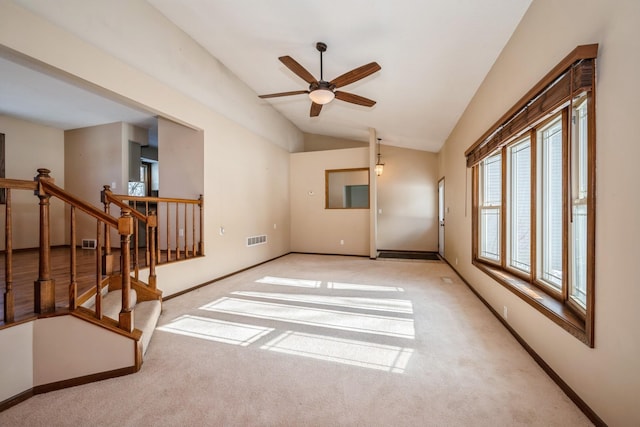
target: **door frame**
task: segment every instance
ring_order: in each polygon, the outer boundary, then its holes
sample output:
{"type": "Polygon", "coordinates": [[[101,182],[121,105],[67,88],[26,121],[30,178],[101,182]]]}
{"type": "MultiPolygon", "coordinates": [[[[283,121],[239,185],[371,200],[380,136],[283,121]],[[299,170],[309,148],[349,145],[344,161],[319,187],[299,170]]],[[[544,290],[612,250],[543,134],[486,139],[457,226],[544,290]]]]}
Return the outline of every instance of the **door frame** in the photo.
{"type": "Polygon", "coordinates": [[[445,218],[446,214],[445,201],[445,177],[442,177],[438,182],[438,252],[440,256],[444,259],[445,249],[445,218]]]}

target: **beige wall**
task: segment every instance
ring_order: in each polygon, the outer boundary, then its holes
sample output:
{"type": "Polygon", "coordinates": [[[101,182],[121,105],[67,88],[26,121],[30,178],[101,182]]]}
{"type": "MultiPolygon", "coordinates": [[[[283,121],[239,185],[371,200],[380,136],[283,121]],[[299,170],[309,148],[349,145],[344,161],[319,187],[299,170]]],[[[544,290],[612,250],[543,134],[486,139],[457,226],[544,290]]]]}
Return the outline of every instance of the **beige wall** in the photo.
{"type": "Polygon", "coordinates": [[[383,145],[381,149],[381,160],[385,164],[383,174],[377,178],[378,203],[377,218],[378,227],[377,236],[377,249],[428,251],[437,251],[438,245],[437,209],[438,205],[438,173],[437,154],[423,151],[383,145]]]}
{"type": "Polygon", "coordinates": [[[133,340],[106,330],[89,322],[68,315],[40,319],[0,330],[0,379],[0,403],[34,387],[92,374],[135,366],[135,344],[133,340]]]}
{"type": "Polygon", "coordinates": [[[508,322],[571,388],[609,425],[640,425],[640,334],[639,285],[640,269],[638,243],[640,239],[640,201],[637,196],[640,173],[637,162],[640,157],[636,123],[640,112],[635,82],[640,66],[640,2],[633,0],[608,1],[600,0],[534,0],[519,26],[448,139],[442,153],[442,174],[446,179],[446,203],[450,210],[447,216],[446,257],[498,312],[508,306],[508,322]],[[578,44],[600,43],[597,67],[597,156],[596,172],[597,190],[596,237],[595,348],[589,348],[471,265],[471,207],[470,174],[465,165],[464,151],[522,96],[578,44]]]}
{"type": "Polygon", "coordinates": [[[304,133],[304,151],[307,152],[314,151],[333,150],[351,148],[355,148],[368,147],[369,143],[367,142],[356,141],[347,139],[315,134],[304,133]]]}
{"type": "MultiPolygon", "coordinates": [[[[116,194],[127,194],[128,189],[127,184],[129,175],[128,160],[129,155],[128,126],[121,122],[65,131],[65,174],[66,190],[80,198],[99,208],[103,206],[100,199],[100,193],[104,185],[110,185],[112,190],[116,194]]],[[[77,216],[77,244],[79,245],[82,239],[96,239],[96,223],[94,218],[78,211],[77,216]]],[[[117,233],[112,229],[112,246],[117,246],[119,241],[117,233]]],[[[115,209],[111,214],[115,216],[120,215],[115,209]]]]}
{"type": "MultiPolygon", "coordinates": [[[[27,121],[0,115],[0,132],[5,134],[5,158],[6,177],[31,181],[37,174],[37,168],[46,168],[50,170],[56,184],[64,188],[65,184],[64,168],[64,135],[62,130],[35,124],[27,121]]],[[[38,198],[34,196],[32,191],[12,191],[13,249],[39,247],[39,215],[38,198]]],[[[59,200],[51,199],[50,218],[52,226],[51,235],[51,241],[53,245],[65,245],[67,225],[64,219],[64,205],[59,200]]],[[[0,230],[0,248],[4,249],[4,225],[0,230]]],[[[0,208],[0,223],[4,224],[5,210],[0,208]]]]}
{"type": "Polygon", "coordinates": [[[202,131],[191,129],[166,119],[158,118],[158,151],[159,173],[159,197],[166,197],[191,198],[196,199],[204,192],[204,140],[202,131]]]}
{"type": "Polygon", "coordinates": [[[32,388],[33,386],[33,326],[34,322],[28,322],[0,330],[0,371],[0,402],[2,402],[32,388]]]}
{"type": "Polygon", "coordinates": [[[369,255],[369,209],[325,209],[325,169],[343,169],[369,167],[369,148],[354,148],[349,149],[300,153],[290,154],[291,231],[291,250],[297,252],[361,255],[369,255]],[[341,239],[344,243],[340,244],[341,239]]]}
{"type": "Polygon", "coordinates": [[[38,386],[97,373],[135,366],[135,342],[131,339],[107,330],[86,321],[68,315],[35,320],[33,328],[33,386],[38,386]]]}

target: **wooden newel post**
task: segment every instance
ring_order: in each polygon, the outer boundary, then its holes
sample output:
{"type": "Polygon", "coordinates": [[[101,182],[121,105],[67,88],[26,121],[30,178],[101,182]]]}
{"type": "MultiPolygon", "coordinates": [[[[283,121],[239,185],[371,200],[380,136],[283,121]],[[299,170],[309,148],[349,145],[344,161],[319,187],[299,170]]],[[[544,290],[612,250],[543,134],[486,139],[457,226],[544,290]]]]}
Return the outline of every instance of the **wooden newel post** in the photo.
{"type": "Polygon", "coordinates": [[[149,250],[150,259],[149,260],[149,275],[148,279],[150,287],[155,290],[157,288],[156,281],[156,270],[155,272],[157,262],[156,257],[156,250],[157,220],[156,211],[151,211],[148,217],[147,224],[150,233],[149,240],[150,247],[149,250]]]}
{"type": "Polygon", "coordinates": [[[121,266],[122,288],[122,307],[119,316],[119,327],[125,331],[132,332],[134,328],[134,314],[130,305],[130,298],[131,278],[130,274],[131,264],[130,243],[133,230],[133,219],[129,210],[122,209],[121,216],[118,220],[118,231],[121,237],[121,266]]]}
{"type": "MultiPolygon", "coordinates": [[[[110,228],[105,222],[104,229],[105,240],[104,246],[105,246],[102,263],[102,270],[103,274],[110,275],[113,273],[113,255],[111,249],[110,228]]],[[[109,185],[104,185],[101,194],[101,201],[104,206],[104,212],[108,215],[110,215],[110,202],[109,197],[112,193],[109,185]]]]}
{"type": "Polygon", "coordinates": [[[49,175],[50,170],[42,168],[37,170],[39,174],[33,179],[39,183],[35,193],[40,199],[39,207],[40,205],[39,256],[39,274],[38,279],[34,283],[34,312],[38,314],[47,313],[55,311],[55,282],[51,276],[50,224],[50,195],[46,194],[44,189],[42,183],[46,181],[53,181],[49,175]]]}

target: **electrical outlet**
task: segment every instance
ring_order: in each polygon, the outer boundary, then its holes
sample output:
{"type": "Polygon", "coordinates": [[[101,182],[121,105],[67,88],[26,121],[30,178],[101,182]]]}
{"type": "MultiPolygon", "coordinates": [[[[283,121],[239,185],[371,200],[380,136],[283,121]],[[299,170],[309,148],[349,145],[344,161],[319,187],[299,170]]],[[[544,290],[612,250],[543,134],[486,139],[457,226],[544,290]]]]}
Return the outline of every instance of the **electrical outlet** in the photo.
{"type": "Polygon", "coordinates": [[[508,318],[508,310],[507,306],[503,306],[503,316],[505,320],[508,318]]]}
{"type": "Polygon", "coordinates": [[[185,229],[181,228],[179,230],[179,235],[180,237],[184,237],[184,230],[185,229]]]}
{"type": "Polygon", "coordinates": [[[277,224],[275,223],[274,222],[273,227],[274,230],[277,229],[277,224]]]}
{"type": "Polygon", "coordinates": [[[225,230],[224,227],[220,227],[219,229],[219,233],[221,236],[225,234],[225,230]]]}
{"type": "Polygon", "coordinates": [[[340,240],[340,245],[344,245],[344,240],[340,240]]]}
{"type": "Polygon", "coordinates": [[[457,267],[458,263],[458,259],[456,256],[455,260],[455,264],[457,267]]]}

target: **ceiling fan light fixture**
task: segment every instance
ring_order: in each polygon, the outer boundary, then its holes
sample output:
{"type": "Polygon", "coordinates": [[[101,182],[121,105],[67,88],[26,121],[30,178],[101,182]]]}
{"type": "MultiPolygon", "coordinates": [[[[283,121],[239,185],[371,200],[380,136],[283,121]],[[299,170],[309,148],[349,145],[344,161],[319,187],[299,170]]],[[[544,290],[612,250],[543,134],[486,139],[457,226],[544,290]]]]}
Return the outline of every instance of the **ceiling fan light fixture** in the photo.
{"type": "Polygon", "coordinates": [[[316,79],[313,75],[300,64],[289,56],[281,56],[278,59],[282,64],[299,77],[309,84],[308,90],[301,90],[260,95],[258,96],[263,99],[302,94],[307,93],[312,103],[309,115],[316,118],[320,113],[324,104],[328,104],[335,98],[341,101],[363,106],[368,107],[372,107],[377,103],[370,99],[350,93],[341,91],[336,91],[336,89],[356,82],[380,70],[380,65],[375,62],[371,62],[341,75],[330,81],[325,81],[323,75],[323,54],[327,49],[327,45],[322,42],[316,42],[316,48],[320,54],[320,80],[316,79]]]}
{"type": "Polygon", "coordinates": [[[314,90],[309,93],[309,97],[314,103],[322,105],[326,104],[332,101],[335,97],[334,92],[328,89],[319,88],[319,89],[314,90]]]}

